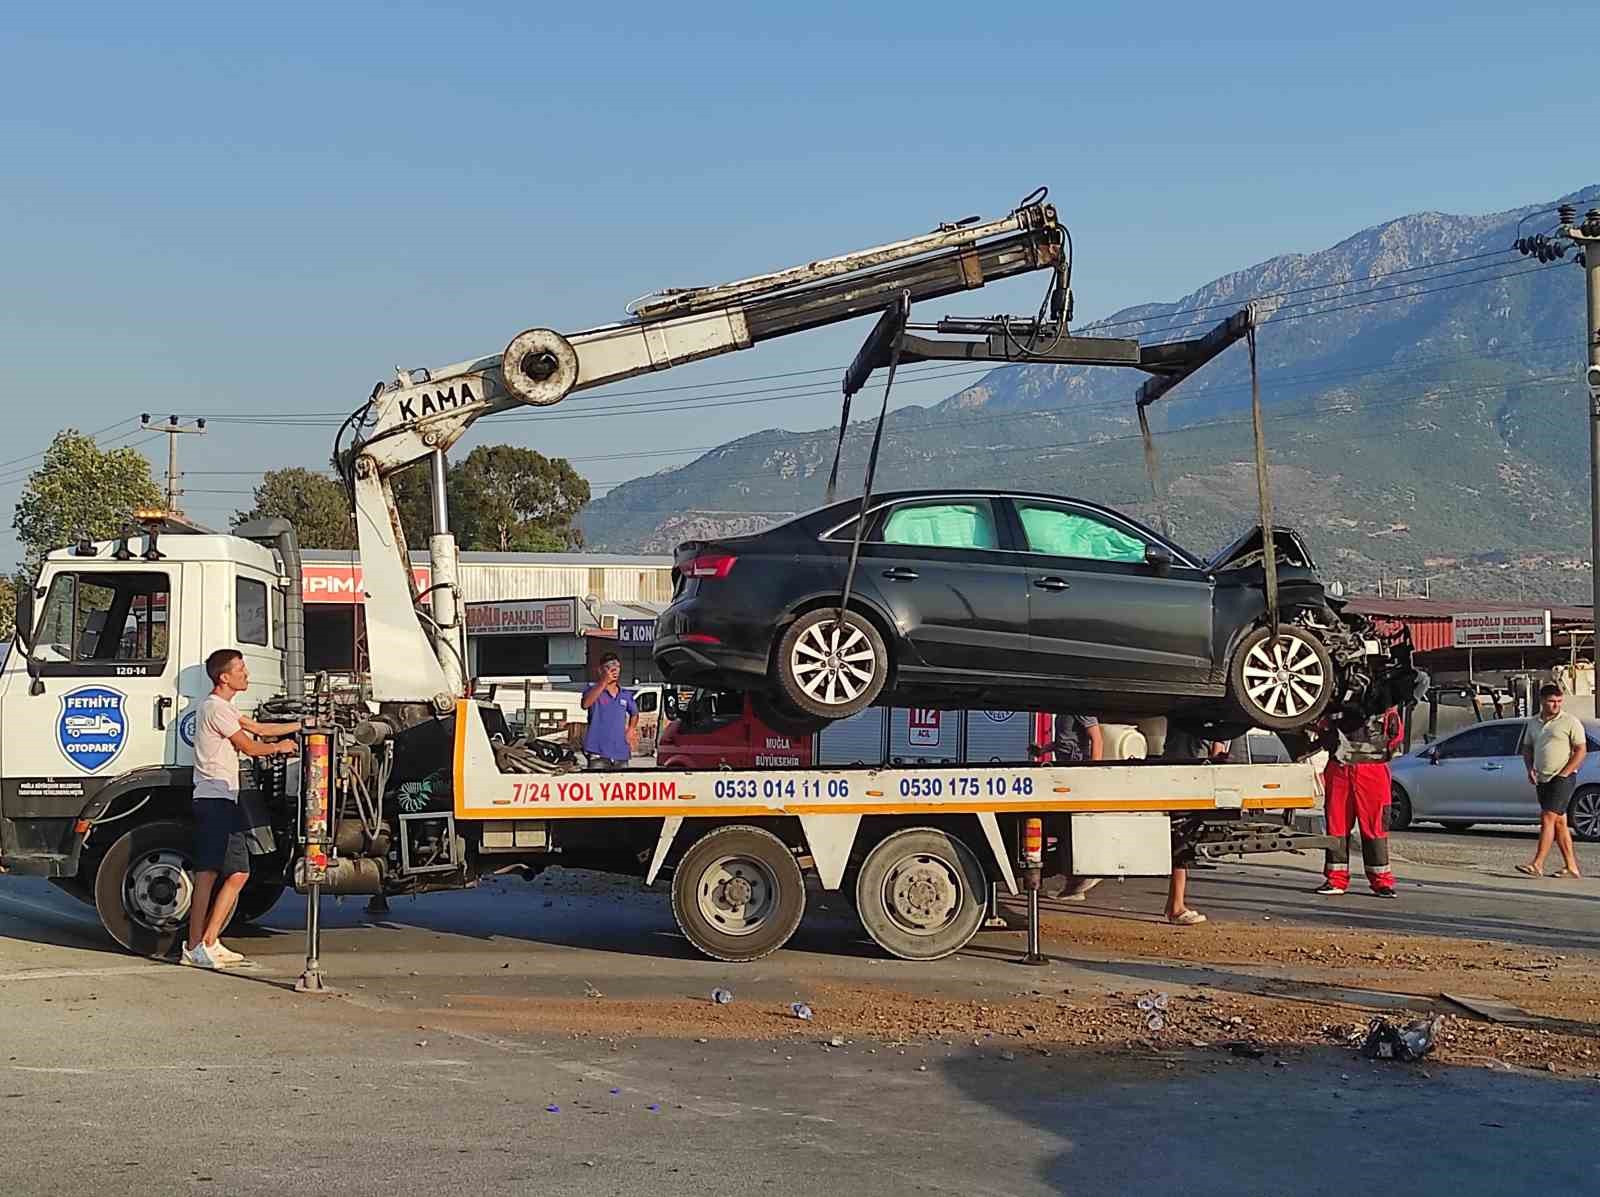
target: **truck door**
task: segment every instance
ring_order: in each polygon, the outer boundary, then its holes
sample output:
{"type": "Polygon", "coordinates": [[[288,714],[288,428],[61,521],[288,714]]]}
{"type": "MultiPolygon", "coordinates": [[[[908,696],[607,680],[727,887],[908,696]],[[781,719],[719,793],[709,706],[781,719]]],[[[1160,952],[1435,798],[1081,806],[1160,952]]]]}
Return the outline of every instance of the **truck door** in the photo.
{"type": "Polygon", "coordinates": [[[169,632],[180,616],[175,567],[151,561],[127,568],[106,568],[104,561],[50,571],[36,627],[33,656],[40,687],[32,686],[18,647],[7,665],[4,691],[0,703],[0,759],[4,764],[4,814],[13,833],[19,821],[62,820],[65,828],[99,787],[131,769],[170,763],[175,730],[179,663],[169,647],[169,632]]]}

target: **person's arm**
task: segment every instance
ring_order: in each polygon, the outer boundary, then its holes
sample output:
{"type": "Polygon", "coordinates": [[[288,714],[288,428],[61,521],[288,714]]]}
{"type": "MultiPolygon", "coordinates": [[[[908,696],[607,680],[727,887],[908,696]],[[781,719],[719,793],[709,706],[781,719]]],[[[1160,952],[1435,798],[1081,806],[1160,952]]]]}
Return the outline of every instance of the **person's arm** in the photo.
{"type": "Polygon", "coordinates": [[[1560,776],[1569,777],[1574,775],[1582,764],[1587,754],[1586,737],[1580,732],[1572,733],[1573,748],[1568,761],[1560,776]]]}
{"type": "Polygon", "coordinates": [[[261,723],[241,714],[239,720],[240,727],[255,736],[273,738],[295,734],[301,730],[300,722],[276,723],[261,723]]]}
{"type": "Polygon", "coordinates": [[[243,726],[227,738],[235,749],[246,756],[255,757],[266,757],[278,755],[290,756],[298,754],[298,747],[293,740],[282,740],[269,743],[254,738],[243,726]]]}
{"type": "Polygon", "coordinates": [[[602,693],[606,690],[608,683],[607,679],[601,679],[584,692],[580,700],[580,708],[587,711],[597,702],[602,693]]]}
{"type": "Polygon", "coordinates": [[[1522,753],[1530,785],[1537,785],[1538,780],[1534,765],[1534,746],[1537,738],[1538,730],[1533,721],[1530,721],[1524,733],[1522,753]]]}
{"type": "Polygon", "coordinates": [[[1090,747],[1089,760],[1094,761],[1104,760],[1104,738],[1101,726],[1097,722],[1088,726],[1086,730],[1090,741],[1090,747]]]}

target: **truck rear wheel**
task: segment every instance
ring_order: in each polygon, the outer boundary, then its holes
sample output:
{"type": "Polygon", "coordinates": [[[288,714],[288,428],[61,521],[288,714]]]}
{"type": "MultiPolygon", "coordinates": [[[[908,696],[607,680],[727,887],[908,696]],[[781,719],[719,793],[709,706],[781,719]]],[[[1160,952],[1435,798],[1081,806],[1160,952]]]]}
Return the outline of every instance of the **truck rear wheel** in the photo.
{"type": "Polygon", "coordinates": [[[716,829],[694,843],[674,870],[671,891],[673,913],[682,932],[699,951],[715,959],[733,962],[756,961],[783,946],[798,927],[806,907],[804,878],[793,852],[774,834],[756,826],[734,825],[716,829]]]}
{"type": "Polygon", "coordinates": [[[157,958],[169,956],[184,937],[193,891],[193,826],[188,822],[161,820],[138,825],[114,841],[103,857],[95,876],[94,901],[101,923],[114,940],[132,953],[157,958]]]}
{"type": "Polygon", "coordinates": [[[280,882],[261,882],[252,878],[242,889],[233,915],[229,923],[229,930],[255,921],[268,914],[284,894],[287,885],[280,882]]]}
{"type": "Polygon", "coordinates": [[[964,947],[978,931],[984,916],[988,879],[976,855],[956,837],[932,828],[910,828],[893,833],[871,850],[857,875],[855,889],[857,910],[866,933],[886,952],[907,960],[936,960],[964,947]]]}

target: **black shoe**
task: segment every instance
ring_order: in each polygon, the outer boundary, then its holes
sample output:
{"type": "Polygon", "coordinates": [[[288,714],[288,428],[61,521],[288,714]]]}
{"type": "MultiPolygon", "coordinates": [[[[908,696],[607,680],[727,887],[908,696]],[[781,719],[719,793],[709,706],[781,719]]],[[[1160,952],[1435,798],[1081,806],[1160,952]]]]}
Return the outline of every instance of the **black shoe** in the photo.
{"type": "Polygon", "coordinates": [[[1392,885],[1387,887],[1375,887],[1372,891],[1373,896],[1386,899],[1397,899],[1398,895],[1396,889],[1392,885]]]}

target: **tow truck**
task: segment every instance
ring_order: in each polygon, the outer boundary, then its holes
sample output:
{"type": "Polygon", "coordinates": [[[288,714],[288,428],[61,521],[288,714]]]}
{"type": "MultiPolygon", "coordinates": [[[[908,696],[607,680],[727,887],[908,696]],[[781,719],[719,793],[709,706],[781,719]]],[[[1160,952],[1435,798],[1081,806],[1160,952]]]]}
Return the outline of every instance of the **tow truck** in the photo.
{"type": "Polygon", "coordinates": [[[1136,340],[1071,335],[1070,240],[1042,189],[1001,219],[952,221],[915,237],[720,285],[665,291],[634,305],[628,320],[567,335],[542,327],[519,332],[501,352],[380,382],[334,440],[359,532],[370,674],[354,687],[306,676],[298,543],[287,521],[265,519],[216,535],[152,517],[109,542],[82,542],[49,555],[34,587],[19,591],[17,641],[0,675],[0,868],[47,877],[94,906],[108,934],[133,953],[172,954],[183,932],[191,890],[191,792],[195,707],[210,687],[199,662],[216,646],[243,650],[266,717],[302,719],[300,763],[254,762],[254,786],[273,827],[276,852],[258,857],[238,917],[259,917],[290,885],[307,896],[307,962],[300,988],[321,991],[319,896],[365,894],[376,900],[470,887],[488,873],[536,874],[553,863],[670,880],[671,906],[684,935],[704,954],[727,961],[753,961],[783,946],[803,918],[809,887],[850,892],[865,932],[889,954],[931,960],[959,950],[981,926],[992,884],[1018,892],[1019,847],[1040,841],[1035,819],[1070,830],[1074,873],[1118,876],[1167,874],[1175,842],[1207,855],[1281,848],[1295,841],[1282,816],[1315,803],[1310,765],[992,764],[868,768],[650,769],[587,775],[569,748],[511,734],[498,707],[471,698],[445,490],[446,453],[480,417],[552,405],[575,393],[862,316],[880,319],[845,380],[847,398],[875,367],[910,359],[1115,365],[1142,369],[1165,390],[1245,334],[1249,314],[1231,317],[1196,341],[1141,347],[1136,340]],[[908,337],[904,320],[912,305],[1039,270],[1051,276],[1038,316],[942,321],[955,338],[908,337]],[[391,488],[397,472],[415,467],[431,472],[431,581],[419,591],[391,488]]]}

